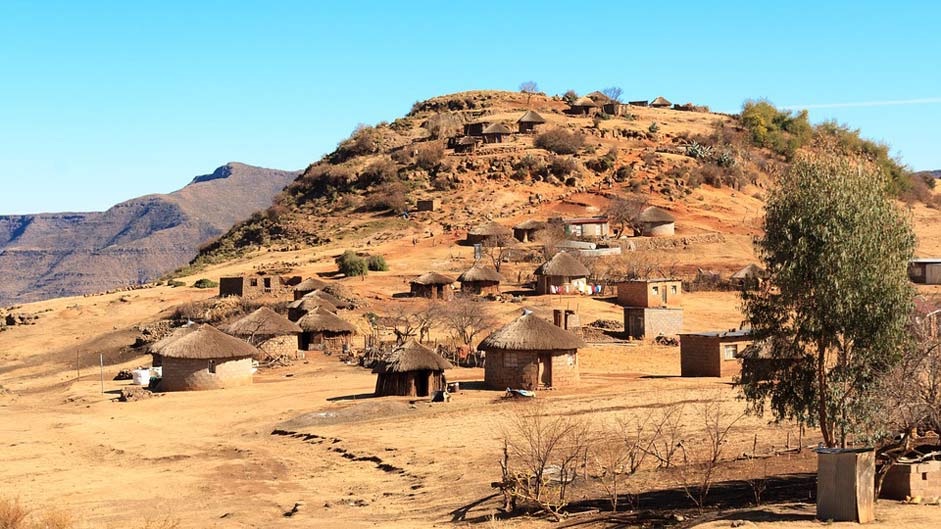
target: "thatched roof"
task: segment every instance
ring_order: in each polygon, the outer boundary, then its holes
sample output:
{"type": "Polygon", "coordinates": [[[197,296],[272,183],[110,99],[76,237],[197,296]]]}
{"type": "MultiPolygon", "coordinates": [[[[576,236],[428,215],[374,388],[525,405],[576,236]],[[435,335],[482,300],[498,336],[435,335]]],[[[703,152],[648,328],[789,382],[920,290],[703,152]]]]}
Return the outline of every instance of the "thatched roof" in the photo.
{"type": "Polygon", "coordinates": [[[422,285],[449,285],[455,282],[455,280],[449,276],[435,272],[428,272],[412,280],[410,283],[422,285]]]}
{"type": "Polygon", "coordinates": [[[546,222],[533,219],[531,219],[523,222],[514,226],[514,229],[525,230],[540,230],[546,228],[546,222]]]}
{"type": "Polygon", "coordinates": [[[302,299],[310,298],[323,301],[339,309],[347,309],[352,307],[351,303],[322,290],[317,290],[305,295],[302,299]]]}
{"type": "Polygon", "coordinates": [[[319,298],[315,296],[306,296],[287,305],[289,309],[295,309],[309,312],[318,308],[323,308],[331,312],[335,312],[339,309],[334,305],[325,300],[319,298]]]}
{"type": "Polygon", "coordinates": [[[468,232],[469,235],[480,236],[507,236],[511,234],[511,230],[494,221],[491,221],[471,228],[468,232]]]}
{"type": "Polygon", "coordinates": [[[587,346],[578,336],[551,323],[526,310],[524,314],[509,324],[492,333],[479,344],[478,349],[487,350],[550,351],[578,349],[587,346]]]}
{"type": "Polygon", "coordinates": [[[587,97],[580,97],[573,102],[570,106],[577,107],[597,107],[598,105],[591,99],[587,97]]]}
{"type": "Polygon", "coordinates": [[[668,100],[662,96],[659,96],[649,103],[652,106],[670,106],[672,103],[668,100]]]}
{"type": "Polygon", "coordinates": [[[443,371],[452,367],[451,363],[440,355],[429,348],[412,340],[410,340],[403,345],[394,350],[387,358],[379,362],[373,369],[373,373],[399,373],[424,370],[437,371],[443,371]]]}
{"type": "Polygon", "coordinates": [[[731,276],[732,279],[762,279],[767,277],[767,274],[765,270],[756,264],[749,264],[731,276]]]}
{"type": "Polygon", "coordinates": [[[299,319],[297,323],[303,331],[308,332],[356,333],[356,327],[326,309],[318,308],[308,313],[299,319]]]}
{"type": "Polygon", "coordinates": [[[462,136],[457,142],[457,144],[462,145],[472,145],[477,143],[477,139],[471,136],[462,136]]]}
{"type": "Polygon", "coordinates": [[[505,279],[494,267],[476,264],[461,274],[457,279],[460,282],[501,282],[505,279]]]}
{"type": "Polygon", "coordinates": [[[649,206],[640,212],[635,219],[636,222],[647,223],[652,223],[656,224],[661,223],[670,223],[675,222],[675,218],[664,210],[654,206],[649,206]]]}
{"type": "Polygon", "coordinates": [[[537,275],[550,276],[579,277],[587,277],[590,272],[585,266],[569,253],[564,252],[560,252],[555,255],[546,263],[537,268],[535,272],[537,275]]]}
{"type": "Polygon", "coordinates": [[[329,284],[322,280],[315,278],[311,277],[303,281],[295,286],[294,289],[296,291],[304,291],[308,292],[324,288],[329,284]]]}
{"type": "Polygon", "coordinates": [[[542,124],[547,122],[541,115],[536,112],[532,110],[528,110],[526,113],[517,120],[517,123],[525,123],[542,124]]]}
{"type": "Polygon", "coordinates": [[[511,134],[512,130],[505,125],[501,123],[494,123],[482,129],[482,134],[511,134]]]}
{"type": "Polygon", "coordinates": [[[262,307],[233,323],[226,328],[226,332],[238,336],[277,336],[293,334],[301,332],[301,328],[296,324],[268,307],[262,307]]]}
{"type": "Polygon", "coordinates": [[[598,104],[598,105],[602,105],[614,102],[610,97],[599,91],[595,91],[585,96],[598,104]]]}
{"type": "Polygon", "coordinates": [[[179,329],[169,336],[151,345],[149,352],[170,358],[197,359],[222,359],[250,357],[259,353],[257,349],[246,341],[229,335],[207,324],[193,325],[179,329]]]}

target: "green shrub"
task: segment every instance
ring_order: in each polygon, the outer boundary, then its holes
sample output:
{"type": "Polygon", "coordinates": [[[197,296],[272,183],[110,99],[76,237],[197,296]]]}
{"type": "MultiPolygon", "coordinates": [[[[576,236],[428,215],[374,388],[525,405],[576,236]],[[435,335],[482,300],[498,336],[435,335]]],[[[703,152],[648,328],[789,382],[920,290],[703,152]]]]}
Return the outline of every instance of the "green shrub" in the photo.
{"type": "Polygon", "coordinates": [[[560,128],[556,128],[536,136],[534,143],[535,147],[547,150],[556,154],[575,154],[584,145],[584,137],[580,134],[570,132],[560,128]]]}
{"type": "Polygon", "coordinates": [[[167,281],[167,286],[170,286],[171,288],[182,287],[186,286],[186,283],[181,281],[171,279],[167,281]]]}
{"type": "Polygon", "coordinates": [[[220,285],[216,282],[206,278],[201,278],[194,283],[192,287],[203,289],[212,288],[216,288],[220,285]]]}
{"type": "Polygon", "coordinates": [[[648,132],[652,134],[657,134],[655,133],[659,132],[660,128],[657,122],[652,122],[648,128],[648,132]]]}
{"type": "Polygon", "coordinates": [[[388,271],[388,266],[383,256],[379,255],[370,255],[366,260],[368,271],[388,271]]]}
{"type": "Polygon", "coordinates": [[[336,260],[339,272],[348,277],[363,276],[367,275],[368,269],[366,260],[351,250],[347,250],[340,256],[336,260]]]}
{"type": "Polygon", "coordinates": [[[768,148],[789,160],[793,158],[799,148],[805,145],[812,139],[813,129],[809,122],[807,110],[802,111],[796,114],[786,110],[779,110],[767,101],[745,101],[741,115],[741,121],[750,134],[752,142],[758,146],[768,148]]]}

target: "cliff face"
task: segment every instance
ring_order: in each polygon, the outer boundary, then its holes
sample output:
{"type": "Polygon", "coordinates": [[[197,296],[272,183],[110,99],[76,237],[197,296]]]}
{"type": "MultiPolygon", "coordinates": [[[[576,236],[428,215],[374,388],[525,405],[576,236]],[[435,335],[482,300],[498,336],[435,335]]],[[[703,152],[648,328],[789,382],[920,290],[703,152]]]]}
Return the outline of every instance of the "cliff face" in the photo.
{"type": "Polygon", "coordinates": [[[298,173],[254,167],[237,163],[229,163],[210,174],[196,177],[187,187],[166,195],[150,195],[123,202],[103,212],[0,216],[0,273],[4,279],[0,284],[0,304],[4,305],[102,291],[125,285],[145,283],[186,263],[195,256],[200,245],[225,232],[235,222],[271,205],[274,196],[297,177],[298,173]]]}

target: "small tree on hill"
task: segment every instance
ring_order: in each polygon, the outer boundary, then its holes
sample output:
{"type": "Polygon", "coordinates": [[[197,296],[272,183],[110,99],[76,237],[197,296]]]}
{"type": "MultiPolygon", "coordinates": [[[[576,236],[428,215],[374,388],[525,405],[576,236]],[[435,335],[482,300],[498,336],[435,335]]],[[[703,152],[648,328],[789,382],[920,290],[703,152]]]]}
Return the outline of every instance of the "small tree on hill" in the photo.
{"type": "Polygon", "coordinates": [[[635,228],[634,223],[635,219],[646,206],[646,199],[640,195],[632,195],[625,197],[617,197],[610,203],[605,213],[609,222],[616,227],[615,237],[621,237],[627,228],[635,228]]]}
{"type": "Polygon", "coordinates": [[[906,330],[912,302],[912,288],[905,272],[915,244],[910,222],[886,196],[886,180],[879,174],[869,173],[844,161],[804,159],[796,162],[769,195],[766,207],[765,234],[756,247],[771,277],[766,287],[756,292],[743,292],[744,312],[756,339],[768,345],[773,362],[745,363],[739,382],[751,411],[761,415],[767,402],[776,419],[793,419],[819,428],[827,447],[845,446],[849,435],[864,434],[876,419],[881,378],[895,366],[906,343],[906,330]]]}
{"type": "Polygon", "coordinates": [[[607,97],[616,102],[620,102],[623,91],[620,87],[614,86],[606,88],[601,92],[607,97]]]}
{"type": "Polygon", "coordinates": [[[534,81],[526,81],[521,83],[519,87],[520,92],[527,94],[527,107],[530,102],[533,95],[539,92],[538,84],[534,81]]]}
{"type": "Polygon", "coordinates": [[[366,260],[351,250],[347,250],[337,258],[336,262],[339,272],[348,277],[361,276],[367,275],[368,269],[366,260]]]}

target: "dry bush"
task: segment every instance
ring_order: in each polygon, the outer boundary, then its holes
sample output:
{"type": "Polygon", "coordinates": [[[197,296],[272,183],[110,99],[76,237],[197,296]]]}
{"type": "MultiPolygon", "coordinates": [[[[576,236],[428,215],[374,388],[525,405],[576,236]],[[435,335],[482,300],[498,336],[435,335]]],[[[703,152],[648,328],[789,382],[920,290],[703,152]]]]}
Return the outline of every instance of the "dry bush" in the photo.
{"type": "Polygon", "coordinates": [[[436,139],[447,138],[459,134],[463,129],[463,123],[459,114],[449,112],[445,113],[438,113],[428,118],[422,125],[429,133],[431,138],[436,139]]]}
{"type": "Polygon", "coordinates": [[[408,206],[407,187],[401,182],[389,182],[379,187],[369,194],[364,201],[362,208],[367,211],[379,211],[392,210],[390,211],[397,214],[407,210],[408,206]]]}
{"type": "Polygon", "coordinates": [[[578,167],[578,163],[572,158],[560,156],[554,156],[549,159],[548,168],[549,173],[559,178],[563,178],[568,176],[577,171],[578,167]]]}
{"type": "Polygon", "coordinates": [[[536,136],[534,140],[534,146],[561,155],[575,154],[584,144],[584,136],[560,128],[556,128],[536,136]]]}
{"type": "Polygon", "coordinates": [[[436,318],[449,332],[454,340],[466,346],[471,346],[475,340],[480,334],[493,328],[498,322],[488,310],[487,304],[463,297],[458,297],[440,308],[440,318],[436,318]]]}
{"type": "Polygon", "coordinates": [[[705,503],[715,479],[731,429],[744,415],[730,416],[722,408],[722,402],[718,399],[712,399],[700,403],[697,412],[704,430],[705,439],[679,443],[683,459],[683,464],[675,468],[685,493],[701,513],[704,509],[705,503]]]}
{"type": "Polygon", "coordinates": [[[71,515],[63,511],[46,509],[31,511],[24,506],[19,499],[1,498],[0,503],[0,529],[70,529],[76,525],[71,515]]]}
{"type": "Polygon", "coordinates": [[[360,174],[357,179],[357,184],[363,188],[394,181],[398,179],[398,166],[392,159],[383,157],[369,164],[360,174]]]}
{"type": "Polygon", "coordinates": [[[22,504],[18,498],[16,499],[4,498],[0,500],[0,529],[27,529],[27,518],[30,512],[22,504]]]}
{"type": "Polygon", "coordinates": [[[417,166],[429,172],[434,172],[439,166],[445,155],[445,146],[440,142],[429,142],[418,148],[416,152],[415,163],[417,166]]]}

